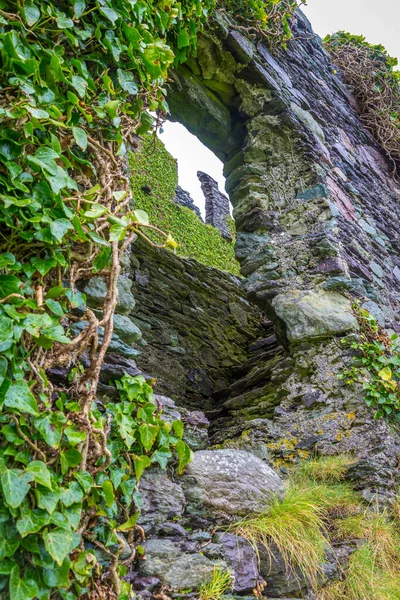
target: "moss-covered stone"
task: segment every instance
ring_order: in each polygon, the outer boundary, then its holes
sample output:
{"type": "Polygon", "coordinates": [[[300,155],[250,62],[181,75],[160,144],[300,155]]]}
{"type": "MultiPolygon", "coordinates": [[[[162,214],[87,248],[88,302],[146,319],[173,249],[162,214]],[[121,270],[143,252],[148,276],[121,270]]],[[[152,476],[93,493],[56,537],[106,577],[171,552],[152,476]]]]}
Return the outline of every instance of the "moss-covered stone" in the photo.
{"type": "MultiPolygon", "coordinates": [[[[130,162],[132,189],[135,207],[144,210],[149,214],[150,222],[172,236],[178,244],[177,254],[184,257],[193,258],[206,265],[239,275],[239,265],[235,258],[234,251],[234,242],[223,239],[219,231],[214,227],[203,224],[192,211],[173,202],[178,181],[177,167],[176,160],[169,154],[160,139],[148,138],[143,143],[140,151],[131,154],[130,162]]],[[[230,219],[228,224],[233,240],[235,236],[234,221],[230,219]]]]}

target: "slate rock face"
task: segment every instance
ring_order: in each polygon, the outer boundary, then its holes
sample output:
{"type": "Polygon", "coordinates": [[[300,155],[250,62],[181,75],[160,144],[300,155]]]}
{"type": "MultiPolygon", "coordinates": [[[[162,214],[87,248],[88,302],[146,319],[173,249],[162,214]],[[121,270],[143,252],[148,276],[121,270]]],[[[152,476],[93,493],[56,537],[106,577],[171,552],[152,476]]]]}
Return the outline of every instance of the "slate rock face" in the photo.
{"type": "Polygon", "coordinates": [[[276,473],[256,456],[244,451],[229,449],[221,450],[200,451],[195,453],[193,461],[188,465],[182,478],[182,484],[191,512],[223,513],[233,516],[243,516],[253,513],[261,512],[267,508],[274,495],[283,495],[283,483],[276,473]]]}
{"type": "Polygon", "coordinates": [[[298,291],[292,291],[276,296],[272,303],[278,317],[284,321],[289,341],[296,342],[333,336],[342,333],[358,329],[357,321],[351,309],[351,302],[341,294],[310,290],[306,292],[298,291]]]}
{"type": "Polygon", "coordinates": [[[176,543],[168,539],[162,539],[154,538],[145,543],[146,560],[140,563],[139,572],[141,576],[159,578],[163,584],[175,591],[189,589],[197,588],[206,582],[211,579],[214,568],[214,564],[204,556],[200,554],[188,554],[182,551],[181,547],[176,543]]]}
{"type": "Polygon", "coordinates": [[[143,503],[139,520],[139,524],[147,531],[171,520],[179,518],[183,513],[185,505],[185,498],[182,489],[180,485],[171,481],[164,472],[152,471],[147,471],[142,476],[139,489],[142,497],[143,503]]]}
{"type": "Polygon", "coordinates": [[[265,581],[259,574],[258,561],[256,550],[248,541],[241,537],[228,533],[218,533],[215,537],[215,543],[220,544],[222,548],[223,555],[228,565],[233,569],[234,579],[233,591],[240,594],[250,593],[265,581]]]}
{"type": "Polygon", "coordinates": [[[179,186],[177,186],[174,202],[191,210],[197,215],[200,220],[202,220],[201,214],[199,209],[194,203],[194,201],[189,192],[185,191],[179,186]]]}

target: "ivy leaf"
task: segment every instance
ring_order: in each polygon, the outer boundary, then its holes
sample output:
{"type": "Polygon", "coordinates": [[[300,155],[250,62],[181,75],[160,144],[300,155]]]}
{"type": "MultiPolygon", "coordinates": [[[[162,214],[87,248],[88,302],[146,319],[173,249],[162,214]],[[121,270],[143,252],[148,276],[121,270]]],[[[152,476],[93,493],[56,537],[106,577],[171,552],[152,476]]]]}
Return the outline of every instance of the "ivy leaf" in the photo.
{"type": "Polygon", "coordinates": [[[5,558],[13,556],[13,555],[19,546],[19,541],[15,527],[16,526],[8,527],[1,524],[0,527],[0,560],[3,560],[5,558]]]}
{"type": "Polygon", "coordinates": [[[0,359],[0,386],[2,385],[5,379],[7,374],[8,362],[6,358],[1,356],[0,359]]]}
{"type": "Polygon", "coordinates": [[[35,416],[39,414],[36,400],[28,385],[24,380],[20,380],[11,384],[5,395],[4,404],[14,411],[24,412],[35,416]]]}
{"type": "Polygon", "coordinates": [[[193,458],[193,452],[186,443],[181,440],[179,440],[176,445],[175,448],[178,455],[178,473],[182,475],[184,468],[193,458]]]}
{"type": "Polygon", "coordinates": [[[102,14],[114,25],[115,23],[120,17],[115,11],[110,8],[106,6],[103,6],[99,8],[99,12],[102,14]]]}
{"type": "Polygon", "coordinates": [[[16,261],[15,257],[11,252],[7,252],[5,253],[0,254],[0,269],[2,269],[10,265],[14,265],[16,261]]]}
{"type": "Polygon", "coordinates": [[[184,426],[182,421],[180,420],[176,420],[172,423],[172,427],[175,433],[175,434],[178,438],[182,438],[184,431],[184,426]]]}
{"type": "Polygon", "coordinates": [[[100,272],[104,269],[105,269],[109,262],[111,257],[111,248],[109,247],[103,247],[99,253],[97,255],[93,263],[93,272],[96,273],[100,272]]]}
{"type": "Polygon", "coordinates": [[[135,81],[132,73],[128,71],[123,71],[122,69],[118,69],[117,72],[118,79],[122,89],[132,95],[136,95],[139,90],[138,86],[135,81]]]}
{"type": "Polygon", "coordinates": [[[64,15],[65,16],[59,16],[56,20],[56,21],[58,28],[62,29],[71,28],[74,26],[73,20],[69,18],[64,15]]]}
{"type": "Polygon", "coordinates": [[[85,10],[86,6],[85,0],[74,0],[73,2],[74,14],[76,18],[77,18],[81,17],[85,10]]]}
{"type": "Polygon", "coordinates": [[[114,503],[115,498],[114,497],[114,491],[112,482],[109,480],[105,480],[102,484],[102,488],[105,501],[107,507],[111,507],[114,503]]]}
{"type": "Polygon", "coordinates": [[[117,530],[122,532],[131,530],[135,526],[137,521],[140,514],[141,513],[137,512],[135,514],[130,517],[127,521],[117,527],[117,530]]]}
{"type": "Polygon", "coordinates": [[[88,144],[88,140],[86,132],[81,128],[77,127],[72,127],[73,135],[78,146],[84,151],[86,151],[88,144]]]}
{"type": "Polygon", "coordinates": [[[57,506],[58,502],[60,498],[60,493],[58,489],[54,489],[51,492],[49,489],[38,486],[35,491],[37,502],[38,507],[44,509],[50,514],[54,512],[57,506]]]}
{"type": "Polygon", "coordinates": [[[74,228],[71,222],[66,219],[60,218],[62,219],[57,219],[50,224],[50,230],[52,234],[56,239],[59,243],[63,238],[67,231],[74,228]]]}
{"type": "Polygon", "coordinates": [[[39,9],[36,5],[29,1],[24,3],[23,8],[23,14],[27,24],[30,28],[33,25],[40,19],[41,13],[39,9]]]}
{"type": "Polygon", "coordinates": [[[16,565],[11,572],[9,585],[10,593],[10,600],[33,600],[37,596],[38,592],[38,587],[35,581],[31,579],[25,579],[25,577],[21,577],[20,571],[20,567],[16,565]]]}
{"type": "Polygon", "coordinates": [[[31,489],[29,484],[33,479],[33,475],[22,471],[18,469],[5,469],[1,475],[1,483],[3,491],[4,499],[7,505],[13,508],[17,508],[21,505],[30,489],[31,489]]]}
{"type": "Polygon", "coordinates": [[[71,506],[73,504],[78,503],[83,499],[84,494],[79,483],[75,482],[71,482],[68,488],[61,488],[60,493],[60,498],[62,503],[67,507],[71,506]]]}
{"type": "Polygon", "coordinates": [[[70,547],[72,543],[73,539],[72,531],[60,527],[50,531],[45,529],[43,537],[46,550],[59,566],[62,565],[64,560],[70,552],[70,547]]]}
{"type": "Polygon", "coordinates": [[[82,513],[82,503],[80,502],[67,507],[63,507],[63,513],[71,527],[76,530],[79,526],[82,513]]]}
{"type": "Polygon", "coordinates": [[[180,49],[186,47],[190,45],[190,38],[187,29],[183,29],[179,32],[178,36],[178,40],[177,41],[179,50],[180,49]]]}
{"type": "Polygon", "coordinates": [[[62,317],[65,315],[65,311],[63,309],[61,305],[58,301],[50,299],[47,299],[45,302],[46,306],[56,315],[60,317],[62,317]]]}
{"type": "Polygon", "coordinates": [[[11,294],[16,293],[20,293],[20,288],[22,283],[16,276],[12,275],[0,275],[0,298],[4,298],[11,294]]]}
{"type": "Polygon", "coordinates": [[[140,209],[138,209],[132,212],[137,222],[142,225],[149,225],[149,218],[148,214],[144,211],[140,209]]]}
{"type": "Polygon", "coordinates": [[[126,227],[116,223],[111,226],[109,236],[109,240],[112,241],[120,241],[125,237],[126,231],[126,227]]]}
{"type": "Polygon", "coordinates": [[[40,529],[48,524],[49,520],[49,516],[47,512],[43,510],[39,509],[32,509],[29,507],[21,508],[21,517],[17,521],[16,526],[18,531],[22,537],[26,537],[27,535],[37,533],[40,529]]]}
{"type": "Polygon", "coordinates": [[[143,446],[148,452],[152,447],[159,431],[159,427],[154,425],[143,423],[139,428],[140,439],[143,446]]]}
{"type": "Polygon", "coordinates": [[[79,451],[74,448],[72,448],[60,453],[61,470],[64,475],[70,467],[75,467],[80,464],[82,460],[82,456],[79,451]]]}
{"type": "Polygon", "coordinates": [[[135,456],[134,459],[134,463],[135,473],[137,481],[139,481],[145,469],[149,467],[151,463],[151,461],[150,457],[143,455],[141,456],[135,456]]]}
{"type": "Polygon", "coordinates": [[[63,424],[66,422],[65,416],[61,413],[51,412],[40,415],[35,421],[34,425],[49,446],[56,449],[59,445],[61,440],[63,424]]]}
{"type": "Polygon", "coordinates": [[[93,204],[89,210],[85,211],[84,216],[87,218],[97,218],[101,216],[106,212],[106,208],[103,205],[95,203],[96,204],[93,204]]]}
{"type": "Polygon", "coordinates": [[[80,98],[83,99],[85,96],[88,85],[87,81],[83,78],[79,76],[74,75],[71,79],[71,82],[74,88],[77,92],[80,98]]]}
{"type": "Polygon", "coordinates": [[[166,448],[167,449],[163,449],[157,450],[152,454],[151,460],[151,463],[158,463],[162,469],[166,468],[168,464],[168,462],[172,456],[172,452],[166,448]]]}
{"type": "Polygon", "coordinates": [[[77,480],[86,494],[90,489],[93,485],[93,479],[91,475],[86,471],[78,471],[74,473],[74,475],[77,480]]]}
{"type": "Polygon", "coordinates": [[[379,371],[378,375],[381,379],[385,381],[389,381],[392,377],[392,372],[390,368],[391,367],[385,367],[385,368],[379,371]]]}
{"type": "Polygon", "coordinates": [[[86,439],[86,434],[84,431],[80,431],[73,427],[73,426],[69,426],[63,431],[66,436],[68,440],[71,445],[75,446],[80,443],[86,439]]]}
{"type": "Polygon", "coordinates": [[[57,266],[57,261],[53,258],[46,259],[42,259],[38,257],[33,257],[30,262],[31,262],[32,266],[43,276],[47,274],[51,269],[57,266]]]}
{"type": "Polygon", "coordinates": [[[32,474],[36,482],[41,485],[51,490],[52,490],[52,486],[50,474],[50,471],[44,462],[37,460],[33,461],[27,466],[26,471],[32,474]]]}

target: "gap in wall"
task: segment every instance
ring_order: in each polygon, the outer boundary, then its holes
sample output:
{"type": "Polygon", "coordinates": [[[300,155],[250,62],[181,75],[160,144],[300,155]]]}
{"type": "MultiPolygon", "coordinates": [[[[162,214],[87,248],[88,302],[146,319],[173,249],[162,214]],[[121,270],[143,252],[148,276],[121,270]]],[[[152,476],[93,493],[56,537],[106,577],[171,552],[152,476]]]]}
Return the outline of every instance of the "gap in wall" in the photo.
{"type": "Polygon", "coordinates": [[[189,132],[182,124],[170,121],[166,121],[159,132],[159,136],[172,156],[177,159],[178,168],[179,184],[185,191],[189,192],[195,203],[199,208],[203,217],[205,216],[205,202],[203,193],[197,175],[197,171],[203,171],[217,181],[221,192],[225,193],[225,179],[223,175],[223,164],[212,151],[207,148],[197,137],[189,132]]]}

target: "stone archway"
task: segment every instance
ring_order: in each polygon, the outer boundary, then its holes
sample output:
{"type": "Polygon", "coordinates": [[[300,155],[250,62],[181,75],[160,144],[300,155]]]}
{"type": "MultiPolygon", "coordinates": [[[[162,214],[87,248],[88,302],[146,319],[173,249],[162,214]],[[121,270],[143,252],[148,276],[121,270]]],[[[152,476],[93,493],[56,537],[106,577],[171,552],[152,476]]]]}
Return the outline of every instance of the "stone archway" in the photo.
{"type": "Polygon", "coordinates": [[[237,437],[262,441],[276,461],[306,456],[317,449],[325,454],[353,451],[368,464],[370,475],[361,485],[385,491],[393,485],[393,468],[399,440],[390,434],[385,423],[375,424],[359,391],[345,390],[336,375],[348,361],[349,351],[336,340],[358,329],[351,307],[351,297],[359,298],[386,326],[398,328],[400,263],[398,242],[400,232],[400,192],[378,147],[359,121],[356,104],[301,12],[294,27],[296,40],[278,57],[271,55],[262,43],[256,44],[219,15],[199,40],[197,57],[190,60],[176,72],[168,97],[172,119],[181,122],[223,160],[226,185],[233,206],[237,229],[236,250],[249,298],[267,312],[275,322],[279,336],[290,349],[290,355],[255,376],[259,384],[265,376],[266,388],[256,399],[250,394],[222,399],[222,421],[215,421],[213,442],[237,445],[237,437]],[[371,444],[379,448],[374,457],[369,456],[371,444]],[[390,463],[390,477],[381,474],[390,463]]]}

